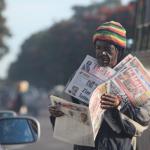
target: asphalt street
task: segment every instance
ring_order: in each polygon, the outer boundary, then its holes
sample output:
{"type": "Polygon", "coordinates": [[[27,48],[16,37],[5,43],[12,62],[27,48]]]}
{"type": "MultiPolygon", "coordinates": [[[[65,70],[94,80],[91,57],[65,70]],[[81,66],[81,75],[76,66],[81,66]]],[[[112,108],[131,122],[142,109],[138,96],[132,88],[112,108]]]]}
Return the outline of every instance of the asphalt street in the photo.
{"type": "Polygon", "coordinates": [[[69,144],[65,143],[62,142],[53,138],[53,132],[49,119],[49,113],[46,105],[45,109],[43,106],[43,108],[40,112],[40,116],[37,118],[40,123],[41,127],[41,137],[39,141],[35,143],[28,145],[27,145],[23,148],[20,150],[72,150],[73,148],[73,146],[69,144]]]}

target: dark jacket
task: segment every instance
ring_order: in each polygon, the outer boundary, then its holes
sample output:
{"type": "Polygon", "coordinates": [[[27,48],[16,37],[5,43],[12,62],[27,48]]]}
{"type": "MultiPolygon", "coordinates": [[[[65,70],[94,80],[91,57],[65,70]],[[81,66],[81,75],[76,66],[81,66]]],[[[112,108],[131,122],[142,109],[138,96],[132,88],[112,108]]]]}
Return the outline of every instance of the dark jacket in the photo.
{"type": "Polygon", "coordinates": [[[89,148],[82,146],[77,146],[73,147],[76,148],[73,150],[131,150],[133,149],[131,143],[132,138],[135,133],[135,129],[133,125],[130,123],[121,119],[120,112],[116,109],[113,109],[105,111],[104,115],[104,119],[103,121],[100,129],[95,142],[96,147],[94,148],[87,147],[89,148]]]}
{"type": "Polygon", "coordinates": [[[121,114],[121,112],[125,114],[132,119],[136,121],[142,125],[148,125],[150,118],[150,101],[148,101],[141,107],[134,107],[131,105],[130,104],[126,105],[126,108],[122,108],[120,111],[117,109],[110,109],[105,111],[104,115],[104,119],[103,121],[100,129],[95,142],[96,147],[94,148],[87,147],[81,146],[74,146],[74,150],[133,150],[133,148],[131,142],[133,136],[135,135],[136,129],[133,124],[126,120],[122,119],[121,114]]]}

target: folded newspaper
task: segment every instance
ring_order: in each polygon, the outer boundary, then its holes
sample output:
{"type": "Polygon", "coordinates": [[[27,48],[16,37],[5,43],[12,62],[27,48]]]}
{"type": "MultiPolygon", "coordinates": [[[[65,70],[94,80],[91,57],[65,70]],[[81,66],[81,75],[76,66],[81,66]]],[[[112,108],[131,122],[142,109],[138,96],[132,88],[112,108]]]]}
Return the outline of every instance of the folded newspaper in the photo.
{"type": "Polygon", "coordinates": [[[104,83],[99,87],[98,86],[96,93],[98,92],[98,98],[96,94],[93,98],[93,100],[94,100],[91,106],[89,104],[89,107],[82,105],[73,103],[58,97],[51,95],[50,97],[52,107],[53,106],[58,107],[60,108],[58,109],[64,113],[64,116],[56,118],[55,126],[53,136],[58,139],[69,143],[78,145],[89,146],[94,147],[95,146],[95,142],[94,142],[98,131],[103,118],[102,117],[103,112],[104,110],[99,107],[99,99],[101,96],[103,94],[107,92],[107,85],[108,84],[104,83]],[[97,116],[102,116],[98,119],[97,121],[97,116]]]}
{"type": "MultiPolygon", "coordinates": [[[[137,58],[131,55],[127,55],[115,68],[112,69],[108,67],[102,67],[98,66],[96,59],[92,58],[91,56],[87,56],[81,65],[72,79],[67,86],[65,91],[70,95],[75,97],[82,102],[89,104],[89,107],[83,106],[84,105],[75,104],[54,96],[51,96],[52,105],[59,107],[60,109],[65,115],[56,119],[56,122],[54,130],[54,136],[56,138],[72,144],[82,145],[89,146],[94,146],[94,142],[101,125],[103,118],[103,114],[104,110],[100,106],[100,101],[102,93],[109,93],[120,96],[122,100],[121,107],[125,107],[127,103],[135,107],[137,106],[141,106],[147,102],[150,98],[150,76],[142,64],[137,58]]],[[[144,130],[143,126],[134,121],[122,114],[122,117],[130,121],[138,127],[140,131],[144,130]]]]}
{"type": "Polygon", "coordinates": [[[73,144],[86,146],[90,146],[94,147],[94,139],[93,130],[88,107],[70,102],[61,98],[52,95],[50,96],[51,102],[51,103],[53,106],[57,106],[64,114],[64,116],[56,118],[54,130],[53,135],[55,138],[68,143],[73,144]]]}

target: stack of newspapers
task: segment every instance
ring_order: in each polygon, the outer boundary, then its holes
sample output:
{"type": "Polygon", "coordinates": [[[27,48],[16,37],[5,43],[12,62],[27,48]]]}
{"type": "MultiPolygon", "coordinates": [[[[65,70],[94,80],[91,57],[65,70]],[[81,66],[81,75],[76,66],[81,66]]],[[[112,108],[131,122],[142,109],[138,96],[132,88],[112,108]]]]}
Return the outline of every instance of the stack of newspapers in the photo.
{"type": "MultiPolygon", "coordinates": [[[[76,104],[55,96],[51,95],[50,99],[53,106],[57,106],[65,115],[56,119],[54,131],[54,137],[60,140],[73,144],[88,146],[94,147],[94,142],[101,125],[103,118],[103,112],[106,110],[101,109],[100,104],[101,95],[105,93],[109,93],[120,96],[122,100],[120,107],[125,107],[129,102],[133,107],[138,107],[144,105],[150,98],[150,75],[139,60],[135,57],[129,54],[116,66],[113,69],[108,67],[100,67],[98,64],[96,59],[88,55],[86,57],[76,72],[74,76],[67,85],[65,91],[68,94],[76,98],[83,103],[88,104],[88,107],[80,104],[76,104]]],[[[126,117],[126,119],[130,119],[132,123],[139,127],[142,131],[142,126],[129,118],[126,117]]]]}

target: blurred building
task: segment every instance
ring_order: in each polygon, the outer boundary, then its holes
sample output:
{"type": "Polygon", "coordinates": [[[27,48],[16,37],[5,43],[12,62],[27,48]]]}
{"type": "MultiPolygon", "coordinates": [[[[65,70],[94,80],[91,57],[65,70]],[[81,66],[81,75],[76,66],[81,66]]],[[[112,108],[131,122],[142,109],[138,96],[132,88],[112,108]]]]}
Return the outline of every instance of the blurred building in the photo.
{"type": "Polygon", "coordinates": [[[136,4],[136,8],[135,25],[135,30],[134,47],[134,51],[139,59],[141,60],[145,67],[147,67],[148,70],[150,70],[150,65],[149,61],[150,57],[150,14],[150,0],[137,0],[136,4]]]}
{"type": "MultiPolygon", "coordinates": [[[[149,61],[150,57],[150,0],[137,0],[135,24],[135,31],[134,48],[137,55],[143,63],[147,68],[148,69],[150,69],[150,65],[149,61]]],[[[138,143],[137,141],[138,149],[139,150],[149,150],[150,148],[150,126],[142,135],[142,136],[138,138],[138,143]]]]}
{"type": "Polygon", "coordinates": [[[137,0],[136,15],[136,19],[135,24],[136,28],[134,29],[136,29],[135,34],[135,49],[138,51],[143,51],[143,50],[145,51],[150,50],[150,0],[137,0]]]}

